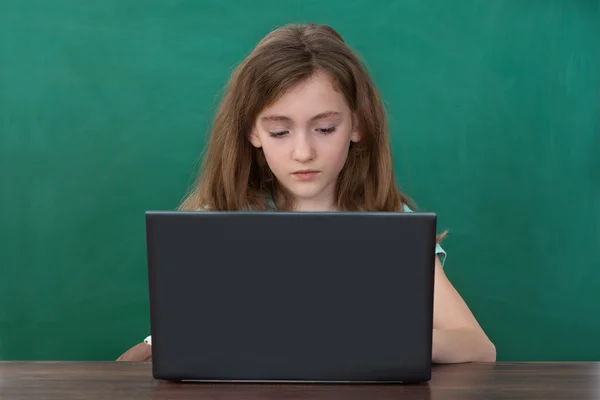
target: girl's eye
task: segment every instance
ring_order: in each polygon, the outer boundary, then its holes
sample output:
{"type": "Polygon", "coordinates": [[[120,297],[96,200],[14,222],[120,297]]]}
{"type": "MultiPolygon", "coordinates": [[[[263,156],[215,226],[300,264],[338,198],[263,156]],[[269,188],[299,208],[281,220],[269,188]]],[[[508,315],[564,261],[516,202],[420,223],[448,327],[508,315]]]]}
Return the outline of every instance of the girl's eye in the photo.
{"type": "MultiPolygon", "coordinates": [[[[280,138],[284,136],[290,132],[286,130],[284,131],[273,132],[269,132],[269,136],[276,138],[280,138]]],[[[336,127],[332,127],[328,128],[321,128],[315,129],[319,132],[325,134],[333,133],[336,129],[336,127]]]]}
{"type": "Polygon", "coordinates": [[[284,135],[288,133],[288,131],[282,131],[278,132],[269,132],[269,135],[272,137],[276,138],[280,138],[284,136],[284,135]]]}
{"type": "Polygon", "coordinates": [[[335,131],[336,129],[336,127],[332,127],[328,128],[319,128],[318,131],[325,134],[331,133],[335,131]]]}

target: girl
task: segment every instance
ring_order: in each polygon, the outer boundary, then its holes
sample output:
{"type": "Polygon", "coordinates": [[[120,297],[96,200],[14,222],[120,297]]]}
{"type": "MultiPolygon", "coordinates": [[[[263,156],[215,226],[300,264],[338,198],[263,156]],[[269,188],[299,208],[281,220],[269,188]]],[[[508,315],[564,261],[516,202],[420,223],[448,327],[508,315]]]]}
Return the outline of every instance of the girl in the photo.
{"type": "MultiPolygon", "coordinates": [[[[411,211],[409,199],[396,188],[385,109],[374,84],[360,61],[337,32],[328,26],[306,25],[287,25],[268,34],[232,74],[216,116],[198,180],[181,206],[181,210],[210,209],[224,211],[249,210],[315,211],[411,211]]],[[[442,268],[446,255],[437,238],[434,294],[433,363],[454,363],[476,361],[496,361],[495,348],[445,274],[442,268]]],[[[150,358],[151,345],[149,337],[146,344],[130,350],[119,359],[150,358]]]]}

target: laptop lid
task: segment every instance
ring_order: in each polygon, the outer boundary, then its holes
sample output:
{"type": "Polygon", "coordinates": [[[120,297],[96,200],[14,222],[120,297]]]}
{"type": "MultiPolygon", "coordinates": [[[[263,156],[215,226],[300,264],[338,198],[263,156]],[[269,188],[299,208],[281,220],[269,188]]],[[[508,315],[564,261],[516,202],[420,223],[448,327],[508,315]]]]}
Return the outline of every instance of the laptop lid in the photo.
{"type": "Polygon", "coordinates": [[[156,379],[218,381],[314,381],[333,382],[396,381],[412,382],[429,380],[431,375],[431,354],[436,215],[427,213],[305,213],[265,212],[156,212],[146,212],[151,331],[153,343],[153,374],[156,379]]]}

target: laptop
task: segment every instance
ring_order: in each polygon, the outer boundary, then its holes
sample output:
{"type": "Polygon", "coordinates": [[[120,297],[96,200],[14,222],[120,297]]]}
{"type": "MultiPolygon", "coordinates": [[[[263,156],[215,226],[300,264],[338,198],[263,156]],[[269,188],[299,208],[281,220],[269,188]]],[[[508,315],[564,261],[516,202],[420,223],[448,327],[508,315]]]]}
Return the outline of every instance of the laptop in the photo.
{"type": "Polygon", "coordinates": [[[150,211],[146,215],[150,318],[153,352],[153,378],[172,381],[347,382],[425,382],[431,379],[434,266],[437,215],[430,213],[359,213],[215,212],[150,211]]]}

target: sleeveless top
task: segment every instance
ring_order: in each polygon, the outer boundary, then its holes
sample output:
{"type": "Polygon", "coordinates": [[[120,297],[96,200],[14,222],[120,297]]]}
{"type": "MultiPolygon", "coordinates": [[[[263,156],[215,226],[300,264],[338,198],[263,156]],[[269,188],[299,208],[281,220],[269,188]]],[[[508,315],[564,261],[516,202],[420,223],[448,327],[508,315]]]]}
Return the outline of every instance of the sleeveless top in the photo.
{"type": "MultiPolygon", "coordinates": [[[[435,253],[438,257],[443,268],[447,254],[443,248],[438,244],[436,244],[435,253]]],[[[412,211],[406,204],[402,207],[404,208],[404,212],[412,212],[412,211]]]]}

